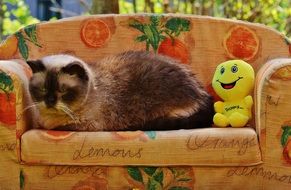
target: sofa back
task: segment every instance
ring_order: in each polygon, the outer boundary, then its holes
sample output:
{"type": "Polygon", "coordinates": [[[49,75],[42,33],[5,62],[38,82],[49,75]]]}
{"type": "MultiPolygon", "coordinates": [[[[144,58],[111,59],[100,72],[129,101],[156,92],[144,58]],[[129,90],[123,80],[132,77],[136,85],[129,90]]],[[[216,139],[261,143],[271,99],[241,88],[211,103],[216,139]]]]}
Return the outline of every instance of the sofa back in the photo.
{"type": "Polygon", "coordinates": [[[164,15],[138,14],[132,15],[102,15],[82,16],[41,23],[28,26],[8,38],[2,46],[9,47],[0,53],[0,59],[9,59],[14,58],[28,60],[38,59],[43,56],[53,54],[70,54],[81,58],[90,64],[94,64],[98,60],[106,56],[129,50],[142,50],[167,55],[180,60],[182,64],[188,64],[192,69],[204,86],[212,93],[211,81],[215,69],[218,64],[227,60],[234,59],[243,59],[252,65],[256,72],[269,60],[274,58],[291,56],[291,46],[288,42],[287,38],[274,30],[259,24],[255,24],[239,21],[208,17],[170,14],[164,15]]]}

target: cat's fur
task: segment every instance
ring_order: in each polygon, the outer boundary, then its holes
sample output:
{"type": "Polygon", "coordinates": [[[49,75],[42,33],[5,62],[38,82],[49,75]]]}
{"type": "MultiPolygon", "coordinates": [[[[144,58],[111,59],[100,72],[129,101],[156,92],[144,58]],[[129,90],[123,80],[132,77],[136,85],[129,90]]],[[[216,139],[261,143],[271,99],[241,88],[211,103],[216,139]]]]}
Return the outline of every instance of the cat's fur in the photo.
{"type": "Polygon", "coordinates": [[[185,128],[197,128],[210,126],[212,122],[213,112],[213,105],[211,96],[204,90],[191,71],[187,66],[181,64],[170,58],[145,52],[135,52],[131,51],[108,57],[89,67],[86,63],[75,57],[67,55],[56,55],[48,56],[36,61],[27,61],[32,69],[34,74],[30,81],[29,87],[33,100],[35,101],[40,114],[38,122],[40,127],[48,129],[95,131],[130,130],[163,130],[185,128]]]}

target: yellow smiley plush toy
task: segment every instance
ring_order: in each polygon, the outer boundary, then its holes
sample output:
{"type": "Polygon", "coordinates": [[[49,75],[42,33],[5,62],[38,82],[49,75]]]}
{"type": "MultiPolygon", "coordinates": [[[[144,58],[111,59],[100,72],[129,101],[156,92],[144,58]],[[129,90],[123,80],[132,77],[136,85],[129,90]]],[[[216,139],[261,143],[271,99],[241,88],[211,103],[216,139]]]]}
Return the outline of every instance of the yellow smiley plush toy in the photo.
{"type": "Polygon", "coordinates": [[[233,127],[244,127],[247,123],[251,117],[251,109],[253,104],[253,100],[250,94],[254,86],[255,74],[252,66],[245,62],[241,60],[229,60],[231,61],[224,62],[217,66],[212,82],[213,88],[219,97],[223,99],[224,101],[215,102],[214,107],[216,113],[213,118],[214,124],[219,127],[225,127],[229,125],[233,127]]]}

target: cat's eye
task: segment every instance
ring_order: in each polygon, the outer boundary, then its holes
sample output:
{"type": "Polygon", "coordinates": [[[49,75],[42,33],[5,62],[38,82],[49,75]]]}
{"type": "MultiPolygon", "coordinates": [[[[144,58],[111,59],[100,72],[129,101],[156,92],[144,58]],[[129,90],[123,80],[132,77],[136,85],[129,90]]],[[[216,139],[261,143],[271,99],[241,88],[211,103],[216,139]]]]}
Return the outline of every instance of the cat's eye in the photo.
{"type": "Polygon", "coordinates": [[[46,88],[42,87],[40,87],[36,89],[41,93],[46,93],[46,88]]]}
{"type": "Polygon", "coordinates": [[[47,91],[44,87],[38,86],[30,86],[30,91],[32,96],[35,100],[39,101],[43,100],[44,97],[47,92],[47,91]]]}
{"type": "Polygon", "coordinates": [[[58,90],[62,93],[63,93],[67,91],[67,87],[65,85],[61,85],[60,89],[58,90]]]}
{"type": "Polygon", "coordinates": [[[77,91],[74,89],[69,88],[62,96],[62,100],[66,102],[71,102],[75,100],[78,95],[78,91],[77,91]]]}

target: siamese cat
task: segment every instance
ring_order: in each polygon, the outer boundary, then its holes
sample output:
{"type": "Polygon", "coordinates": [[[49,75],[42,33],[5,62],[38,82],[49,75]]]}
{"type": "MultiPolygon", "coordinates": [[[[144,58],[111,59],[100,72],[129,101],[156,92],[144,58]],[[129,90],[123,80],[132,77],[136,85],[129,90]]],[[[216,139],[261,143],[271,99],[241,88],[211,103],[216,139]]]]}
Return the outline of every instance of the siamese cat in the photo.
{"type": "Polygon", "coordinates": [[[132,130],[168,130],[210,127],[212,123],[212,118],[214,114],[212,97],[205,91],[188,66],[168,57],[147,52],[137,51],[130,51],[107,57],[94,64],[89,65],[80,59],[76,57],[68,55],[52,55],[36,60],[27,62],[33,71],[33,75],[29,83],[29,89],[34,105],[38,109],[37,128],[63,130],[86,131],[109,131],[132,130]]]}

